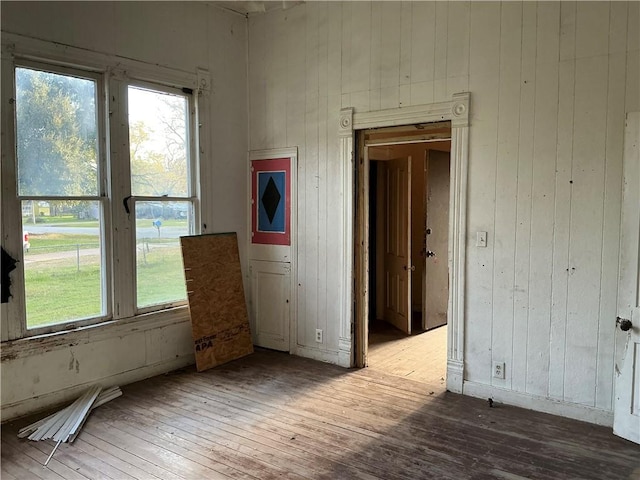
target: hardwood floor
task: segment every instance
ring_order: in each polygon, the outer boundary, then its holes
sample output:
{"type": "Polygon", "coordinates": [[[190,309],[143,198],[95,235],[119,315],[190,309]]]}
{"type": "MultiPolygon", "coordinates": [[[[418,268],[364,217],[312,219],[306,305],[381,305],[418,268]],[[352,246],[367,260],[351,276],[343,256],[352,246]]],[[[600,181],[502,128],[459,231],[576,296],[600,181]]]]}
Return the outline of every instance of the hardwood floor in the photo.
{"type": "Polygon", "coordinates": [[[425,332],[419,329],[420,321],[419,317],[412,328],[414,334],[407,336],[402,332],[384,321],[377,321],[370,325],[369,344],[369,368],[431,385],[442,391],[446,390],[445,382],[447,346],[447,325],[425,332]]]}
{"type": "Polygon", "coordinates": [[[75,479],[98,478],[125,479],[206,479],[229,478],[280,479],[485,479],[615,479],[640,478],[640,447],[612,436],[611,429],[502,405],[490,409],[486,401],[448,393],[434,385],[403,375],[392,374],[377,366],[361,370],[351,370],[261,349],[253,355],[202,373],[189,369],[123,387],[124,396],[94,410],[75,443],[61,445],[46,469],[42,466],[52,447],[50,443],[22,441],[15,436],[18,429],[34,419],[25,419],[2,426],[2,479],[75,479]]]}

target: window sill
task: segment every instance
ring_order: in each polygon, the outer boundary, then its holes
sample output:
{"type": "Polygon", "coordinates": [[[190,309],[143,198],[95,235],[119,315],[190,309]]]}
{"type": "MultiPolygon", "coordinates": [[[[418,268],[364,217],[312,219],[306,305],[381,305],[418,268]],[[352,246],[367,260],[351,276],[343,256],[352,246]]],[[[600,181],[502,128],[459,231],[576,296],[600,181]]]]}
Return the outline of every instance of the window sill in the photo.
{"type": "Polygon", "coordinates": [[[187,306],[181,306],[157,312],[158,311],[118,320],[113,320],[65,331],[2,342],[0,358],[2,363],[51,351],[99,341],[114,337],[125,336],[135,332],[157,329],[176,324],[190,322],[189,310],[187,306]]]}

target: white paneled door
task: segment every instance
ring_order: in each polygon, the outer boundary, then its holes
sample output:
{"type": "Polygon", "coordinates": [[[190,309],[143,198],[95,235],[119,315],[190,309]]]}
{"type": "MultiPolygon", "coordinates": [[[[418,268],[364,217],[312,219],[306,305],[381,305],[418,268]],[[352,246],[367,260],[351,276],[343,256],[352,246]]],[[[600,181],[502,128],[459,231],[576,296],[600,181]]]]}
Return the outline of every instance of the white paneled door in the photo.
{"type": "Polygon", "coordinates": [[[385,301],[384,318],[390,323],[407,334],[411,334],[411,278],[412,266],[409,221],[411,217],[411,156],[386,162],[385,195],[387,205],[385,249],[385,301]]]}
{"type": "Polygon", "coordinates": [[[617,345],[615,373],[614,434],[640,444],[640,258],[640,111],[627,114],[625,134],[623,202],[621,237],[620,272],[619,282],[617,331],[617,345]]]}
{"type": "Polygon", "coordinates": [[[291,264],[282,262],[258,261],[252,259],[251,264],[252,297],[251,302],[251,317],[253,321],[254,341],[256,345],[263,347],[281,351],[289,351],[290,305],[290,286],[291,264]]]}

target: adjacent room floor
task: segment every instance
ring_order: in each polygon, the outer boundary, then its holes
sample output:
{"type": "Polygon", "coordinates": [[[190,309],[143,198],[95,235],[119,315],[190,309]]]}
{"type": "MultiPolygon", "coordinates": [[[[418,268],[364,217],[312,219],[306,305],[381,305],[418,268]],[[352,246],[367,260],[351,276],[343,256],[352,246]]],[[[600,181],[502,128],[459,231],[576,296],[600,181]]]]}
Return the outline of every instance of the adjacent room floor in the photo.
{"type": "MultiPolygon", "coordinates": [[[[34,419],[17,421],[2,426],[2,480],[22,478],[63,479],[109,478],[114,479],[214,479],[218,478],[291,479],[478,479],[489,478],[516,479],[617,479],[640,478],[640,447],[612,436],[611,429],[502,405],[490,409],[486,401],[445,392],[442,374],[422,374],[406,346],[411,342],[427,342],[431,339],[417,334],[402,341],[372,342],[371,368],[351,370],[261,349],[251,356],[200,374],[188,369],[123,387],[124,395],[94,411],[75,443],[61,445],[46,469],[42,466],[53,446],[48,443],[17,440],[16,430],[34,419]]],[[[434,331],[434,338],[446,334],[446,330],[434,331]]]]}

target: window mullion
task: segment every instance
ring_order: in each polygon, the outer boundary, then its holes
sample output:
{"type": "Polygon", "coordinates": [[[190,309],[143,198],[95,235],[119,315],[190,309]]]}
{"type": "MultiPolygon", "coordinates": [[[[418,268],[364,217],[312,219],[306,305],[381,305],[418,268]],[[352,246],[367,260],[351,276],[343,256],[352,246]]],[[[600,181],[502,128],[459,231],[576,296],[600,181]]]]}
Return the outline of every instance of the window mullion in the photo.
{"type": "Polygon", "coordinates": [[[11,296],[8,303],[1,304],[0,313],[1,318],[1,341],[17,339],[22,337],[26,330],[24,291],[24,255],[22,243],[22,234],[18,235],[13,234],[22,230],[21,214],[21,204],[17,195],[17,177],[15,125],[15,96],[14,63],[12,56],[3,53],[2,62],[2,85],[1,93],[3,109],[2,116],[2,160],[0,166],[2,212],[0,216],[0,239],[2,247],[13,257],[17,260],[16,268],[10,275],[12,283],[10,289],[11,296]]]}
{"type": "Polygon", "coordinates": [[[113,76],[110,80],[109,111],[110,148],[111,208],[112,270],[113,302],[113,312],[114,318],[125,318],[133,316],[135,312],[135,233],[134,229],[135,207],[132,202],[125,202],[131,195],[130,162],[128,123],[127,90],[128,86],[126,82],[113,76]]]}

